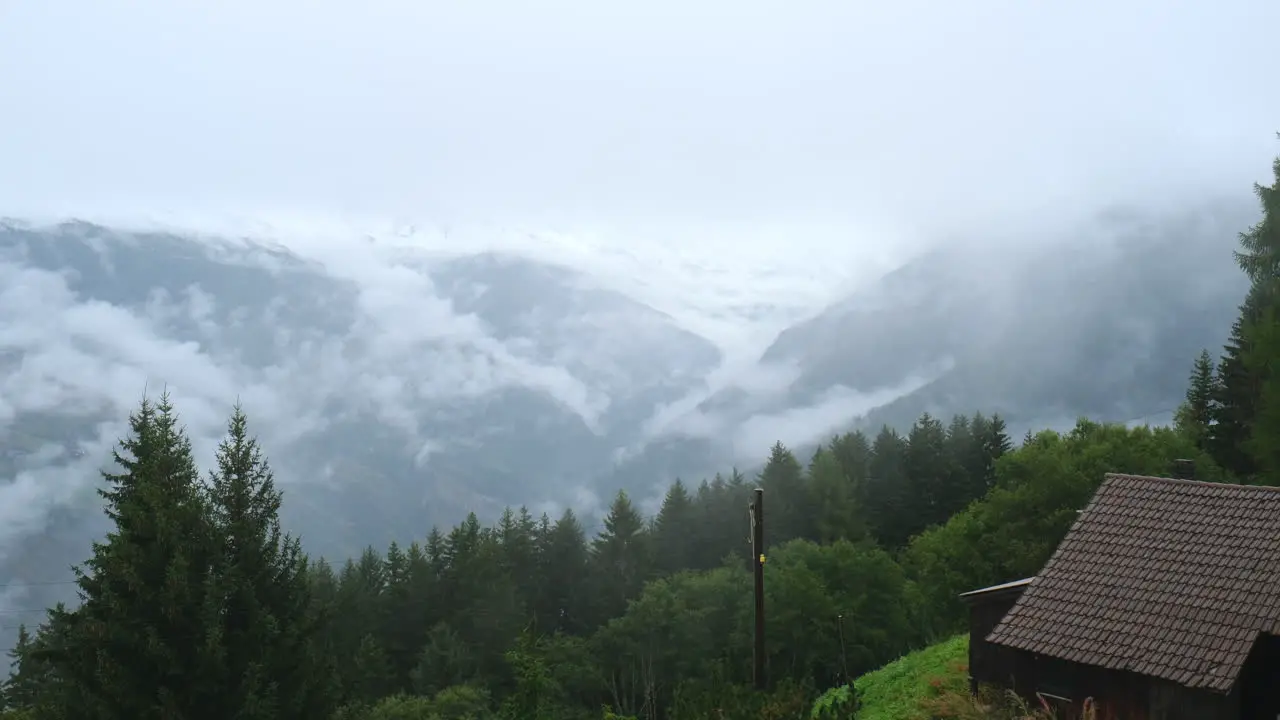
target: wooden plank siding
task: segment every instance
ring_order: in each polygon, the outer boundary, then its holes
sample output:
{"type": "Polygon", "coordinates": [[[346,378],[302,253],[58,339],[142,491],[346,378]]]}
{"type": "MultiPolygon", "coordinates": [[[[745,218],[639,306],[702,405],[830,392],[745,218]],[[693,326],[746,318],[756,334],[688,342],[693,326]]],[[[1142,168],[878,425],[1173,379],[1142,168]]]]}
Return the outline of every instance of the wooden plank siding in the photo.
{"type": "Polygon", "coordinates": [[[984,638],[996,627],[1020,596],[1028,580],[977,590],[960,596],[969,604],[969,676],[971,692],[976,692],[979,685],[995,684],[1004,687],[1011,687],[1016,675],[1018,651],[987,643],[984,638]]]}
{"type": "Polygon", "coordinates": [[[1241,711],[1240,717],[1246,720],[1280,720],[1280,636],[1266,634],[1261,636],[1255,644],[1242,675],[1239,687],[1241,711]]]}
{"type": "Polygon", "coordinates": [[[1044,701],[1057,713],[1058,720],[1080,720],[1087,703],[1093,707],[1095,720],[1233,720],[1241,717],[1239,693],[1225,695],[1208,690],[1188,688],[1171,682],[1131,672],[1097,667],[1015,650],[1013,679],[997,685],[1013,690],[1032,707],[1041,707],[1044,701]]]}

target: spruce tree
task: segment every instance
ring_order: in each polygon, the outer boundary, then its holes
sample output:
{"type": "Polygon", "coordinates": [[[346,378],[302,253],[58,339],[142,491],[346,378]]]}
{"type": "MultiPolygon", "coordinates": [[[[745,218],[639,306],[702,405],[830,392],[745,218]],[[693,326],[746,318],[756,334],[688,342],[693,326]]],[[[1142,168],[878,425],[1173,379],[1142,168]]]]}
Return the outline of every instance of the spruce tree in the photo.
{"type": "Polygon", "coordinates": [[[981,457],[982,440],[979,436],[985,429],[983,420],[980,415],[972,419],[962,414],[956,414],[946,428],[944,448],[944,456],[947,478],[944,484],[944,491],[940,497],[940,512],[948,518],[982,493],[978,490],[981,480],[975,476],[975,457],[981,457]]]}
{"type": "Polygon", "coordinates": [[[72,641],[67,620],[70,616],[63,603],[58,603],[50,612],[50,619],[40,626],[34,635],[28,634],[25,639],[21,637],[11,656],[14,662],[13,673],[7,684],[10,708],[21,707],[24,714],[18,717],[44,720],[68,720],[67,711],[75,713],[77,690],[66,682],[65,673],[50,663],[51,654],[62,648],[69,648],[72,641]]]}
{"type": "Polygon", "coordinates": [[[847,475],[832,449],[818,448],[808,468],[809,489],[814,505],[814,525],[818,541],[828,545],[842,539],[856,541],[866,537],[866,527],[854,494],[854,485],[847,475]]]}
{"type": "Polygon", "coordinates": [[[1267,186],[1255,183],[1254,191],[1260,201],[1262,216],[1261,221],[1239,236],[1240,249],[1235,252],[1236,261],[1255,287],[1272,287],[1280,276],[1280,156],[1273,161],[1273,185],[1267,186]]]}
{"type": "Polygon", "coordinates": [[[1250,346],[1244,356],[1246,372],[1256,378],[1257,402],[1256,414],[1246,442],[1247,449],[1264,481],[1270,484],[1280,484],[1280,376],[1275,367],[1280,360],[1280,157],[1273,164],[1274,182],[1271,186],[1255,185],[1255,191],[1261,203],[1262,220],[1240,236],[1240,249],[1235,256],[1261,299],[1259,311],[1245,327],[1250,346]]]}
{"type": "Polygon", "coordinates": [[[500,547],[500,562],[502,569],[514,582],[517,589],[520,602],[527,607],[532,607],[538,594],[538,587],[541,581],[537,574],[538,524],[525,506],[513,512],[509,507],[505,510],[498,523],[497,537],[500,547]]]}
{"type": "Polygon", "coordinates": [[[830,449],[841,466],[843,472],[853,485],[855,495],[859,494],[868,477],[871,454],[871,442],[863,431],[855,431],[833,439],[830,444],[830,449]]]}
{"type": "Polygon", "coordinates": [[[35,664],[30,658],[34,641],[24,624],[20,625],[14,647],[8,652],[11,660],[10,675],[0,686],[0,710],[18,710],[32,708],[36,702],[39,678],[35,664]]]}
{"type": "Polygon", "coordinates": [[[621,615],[626,608],[628,601],[638,596],[645,582],[650,578],[652,570],[651,537],[647,531],[646,523],[625,492],[619,490],[603,523],[604,527],[592,544],[592,560],[595,568],[596,594],[596,622],[601,623],[621,615]]]}
{"type": "Polygon", "coordinates": [[[1200,449],[1206,449],[1215,410],[1214,403],[1218,393],[1216,386],[1217,378],[1215,365],[1208,351],[1204,349],[1194,363],[1184,402],[1180,405],[1175,414],[1175,427],[1189,437],[1200,449]]]}
{"type": "Polygon", "coordinates": [[[99,491],[105,501],[105,512],[115,525],[104,541],[93,543],[92,556],[76,573],[81,605],[72,612],[61,608],[50,612],[50,624],[58,629],[57,639],[39,654],[62,685],[49,715],[88,720],[125,720],[218,718],[224,689],[217,680],[221,663],[221,604],[213,572],[218,555],[208,507],[203,497],[189,442],[166,394],[155,404],[145,399],[129,419],[131,435],[120,442],[113,456],[121,471],[103,474],[108,488],[99,491]]]}
{"type": "Polygon", "coordinates": [[[1007,431],[1006,421],[998,414],[986,418],[979,412],[972,420],[973,432],[979,443],[977,465],[972,469],[976,474],[974,479],[975,487],[974,498],[981,497],[996,484],[996,464],[998,460],[1013,449],[1013,442],[1007,431]]]}
{"type": "Polygon", "coordinates": [[[437,578],[426,553],[418,542],[410,543],[405,559],[406,567],[405,588],[403,594],[392,593],[393,603],[404,603],[391,611],[387,627],[388,631],[401,635],[403,646],[412,649],[413,655],[406,660],[396,657],[397,680],[409,687],[409,674],[416,664],[418,651],[425,641],[429,629],[438,619],[439,603],[437,578]]]}
{"type": "Polygon", "coordinates": [[[537,609],[538,629],[545,634],[553,634],[558,631],[568,633],[585,633],[590,622],[589,611],[590,554],[584,531],[571,509],[566,509],[560,518],[552,525],[544,543],[544,547],[539,559],[539,567],[545,580],[537,609]]]}
{"type": "Polygon", "coordinates": [[[780,442],[776,442],[771,449],[769,458],[760,476],[760,484],[765,493],[764,506],[766,514],[765,527],[768,534],[765,542],[770,545],[781,544],[796,538],[813,539],[816,533],[813,521],[812,504],[802,466],[793,453],[780,442]]]}
{"type": "Polygon", "coordinates": [[[913,523],[910,493],[905,470],[906,440],[892,428],[884,425],[873,441],[868,480],[862,499],[872,533],[882,545],[892,548],[901,547],[909,536],[909,526],[913,523]]]}
{"type": "Polygon", "coordinates": [[[691,554],[694,538],[695,521],[693,501],[683,482],[678,477],[667,492],[654,523],[654,535],[657,567],[663,574],[672,574],[691,566],[691,554]]]}
{"type": "Polygon", "coordinates": [[[1211,455],[1216,463],[1240,479],[1248,479],[1254,475],[1256,466],[1245,445],[1257,411],[1259,389],[1256,377],[1248,371],[1245,357],[1251,345],[1246,330],[1259,312],[1260,294],[1251,289],[1240,309],[1240,317],[1233,323],[1230,335],[1217,366],[1210,412],[1211,423],[1206,441],[1211,455]]]}
{"type": "Polygon", "coordinates": [[[908,509],[901,532],[904,540],[931,525],[945,521],[949,513],[949,507],[954,505],[948,485],[949,476],[946,449],[946,430],[940,421],[926,412],[913,425],[908,435],[905,457],[905,467],[908,492],[908,509]]]}
{"type": "Polygon", "coordinates": [[[1280,355],[1280,199],[1280,157],[1273,164],[1275,182],[1270,186],[1254,185],[1263,212],[1261,221],[1241,234],[1236,260],[1252,283],[1219,365],[1214,424],[1208,440],[1216,461],[1243,479],[1259,478],[1269,482],[1280,481],[1280,412],[1280,375],[1272,370],[1280,355]]]}
{"type": "Polygon", "coordinates": [[[208,488],[214,528],[222,546],[216,573],[224,605],[221,633],[224,649],[222,706],[227,717],[269,720],[305,719],[329,713],[327,678],[316,654],[320,640],[318,619],[313,613],[307,562],[297,539],[282,532],[279,519],[282,495],[275,487],[273,473],[256,440],[248,435],[246,416],[238,405],[229,420],[227,434],[216,452],[217,470],[209,473],[208,488]]]}
{"type": "Polygon", "coordinates": [[[342,701],[357,699],[349,693],[355,692],[360,682],[361,671],[355,665],[361,644],[367,635],[375,640],[379,629],[379,615],[385,583],[384,561],[382,555],[373,547],[365,547],[358,560],[348,559],[340,571],[338,587],[334,602],[333,644],[337,655],[335,660],[345,694],[342,701]]]}
{"type": "Polygon", "coordinates": [[[392,683],[393,670],[384,650],[371,633],[361,638],[353,659],[354,675],[352,679],[352,695],[357,702],[372,703],[387,695],[392,683]]]}

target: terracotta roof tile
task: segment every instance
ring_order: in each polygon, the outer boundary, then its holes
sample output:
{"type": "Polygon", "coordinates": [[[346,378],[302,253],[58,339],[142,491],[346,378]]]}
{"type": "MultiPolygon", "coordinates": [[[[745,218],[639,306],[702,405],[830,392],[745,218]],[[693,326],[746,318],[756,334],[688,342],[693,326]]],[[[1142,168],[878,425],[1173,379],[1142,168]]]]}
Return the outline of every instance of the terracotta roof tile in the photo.
{"type": "Polygon", "coordinates": [[[1042,570],[987,639],[993,643],[1083,663],[1163,678],[1188,686],[1226,692],[1232,687],[1259,633],[1280,634],[1280,488],[1230,485],[1110,473],[1042,570]]]}

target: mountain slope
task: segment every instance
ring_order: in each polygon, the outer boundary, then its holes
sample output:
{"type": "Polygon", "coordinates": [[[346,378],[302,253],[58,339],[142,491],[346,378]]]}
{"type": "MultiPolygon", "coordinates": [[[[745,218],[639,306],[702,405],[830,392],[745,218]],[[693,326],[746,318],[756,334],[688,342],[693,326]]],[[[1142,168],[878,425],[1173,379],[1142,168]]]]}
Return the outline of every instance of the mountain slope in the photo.
{"type": "Polygon", "coordinates": [[[655,406],[685,394],[720,361],[717,348],[656,311],[564,268],[501,255],[382,257],[376,262],[324,263],[258,242],[126,232],[75,222],[52,227],[0,226],[0,360],[0,465],[7,499],[41,473],[65,491],[50,496],[50,481],[39,480],[41,500],[5,510],[0,548],[37,530],[49,507],[94,500],[87,491],[123,416],[147,390],[167,385],[200,450],[209,451],[230,405],[241,395],[289,490],[288,515],[314,548],[342,554],[365,544],[421,535],[433,523],[450,523],[471,509],[490,516],[503,505],[570,499],[574,489],[608,470],[613,450],[655,406]]]}
{"type": "Polygon", "coordinates": [[[941,416],[978,411],[1003,414],[1013,432],[1072,424],[1082,414],[1099,420],[1164,422],[1182,399],[1191,363],[1202,348],[1220,349],[1247,286],[1232,257],[1237,233],[1257,220],[1257,210],[1244,201],[1223,201],[1169,215],[1113,211],[1057,236],[1020,240],[959,243],[925,254],[782,332],[761,356],[756,375],[775,379],[751,389],[728,387],[668,423],[673,433],[628,459],[616,472],[614,483],[663,472],[692,475],[724,468],[730,458],[752,468],[772,440],[785,439],[804,451],[814,438],[856,425],[874,430],[885,424],[904,430],[925,411],[941,416]]]}
{"type": "Polygon", "coordinates": [[[469,510],[491,518],[503,505],[569,503],[589,511],[622,486],[644,498],[676,476],[693,481],[733,464],[752,469],[775,439],[804,451],[813,440],[855,424],[907,426],[921,413],[1001,412],[1013,432],[1071,421],[1080,414],[1108,420],[1160,420],[1179,402],[1194,354],[1220,345],[1245,285],[1230,256],[1236,236],[1257,214],[1241,203],[1173,215],[1111,214],[1083,227],[1032,243],[956,244],[920,257],[779,334],[757,363],[708,396],[721,355],[715,344],[583,271],[500,252],[440,254],[370,244],[357,251],[301,251],[250,240],[120,231],[80,222],[47,227],[0,224],[0,582],[58,580],[100,528],[92,487],[128,412],[145,391],[170,390],[202,457],[208,457],[232,403],[240,396],[287,489],[286,519],[315,553],[341,558],[368,544],[422,537],[433,524],[452,524],[469,510]]]}

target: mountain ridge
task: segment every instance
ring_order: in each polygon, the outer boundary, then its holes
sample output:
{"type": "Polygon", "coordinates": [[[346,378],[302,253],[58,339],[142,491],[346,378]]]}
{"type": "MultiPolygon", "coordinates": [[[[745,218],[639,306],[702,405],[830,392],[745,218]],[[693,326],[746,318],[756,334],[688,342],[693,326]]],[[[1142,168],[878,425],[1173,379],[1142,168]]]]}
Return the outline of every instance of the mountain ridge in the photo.
{"type": "MultiPolygon", "coordinates": [[[[432,524],[450,524],[470,510],[491,518],[504,506],[527,504],[536,512],[573,504],[589,522],[607,496],[623,487],[651,506],[673,476],[694,480],[736,465],[752,468],[777,438],[800,449],[846,428],[907,427],[920,413],[999,412],[1014,430],[1082,415],[1121,420],[1167,411],[1178,401],[1191,360],[1201,347],[1216,347],[1244,290],[1224,248],[1252,214],[1229,203],[1172,215],[1103,217],[1053,243],[943,247],[919,257],[779,331],[754,364],[720,380],[725,350],[671,316],[579,269],[492,250],[444,257],[400,247],[380,255],[301,255],[276,242],[113,230],[86,222],[38,226],[0,222],[0,277],[8,277],[8,335],[0,331],[0,417],[0,493],[23,477],[52,508],[94,503],[82,490],[92,485],[122,417],[153,380],[169,382],[202,451],[208,452],[233,399],[242,395],[284,477],[288,519],[319,555],[344,556],[367,544],[419,536],[432,524]],[[55,359],[54,375],[32,370],[55,359]],[[31,388],[49,392],[42,405],[31,388]],[[21,415],[4,409],[25,402],[21,415]]],[[[36,523],[19,541],[0,533],[0,554],[19,555],[46,539],[36,523]]]]}

